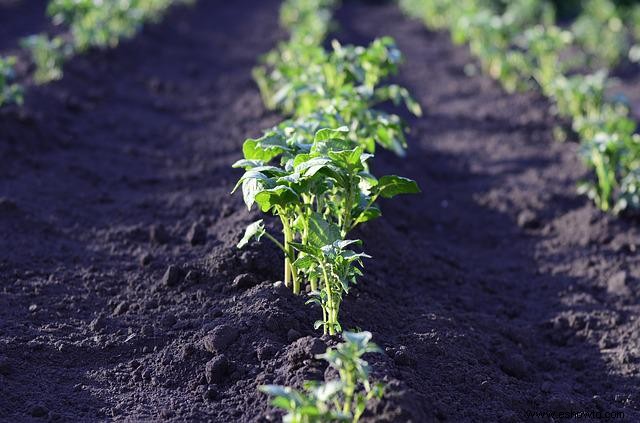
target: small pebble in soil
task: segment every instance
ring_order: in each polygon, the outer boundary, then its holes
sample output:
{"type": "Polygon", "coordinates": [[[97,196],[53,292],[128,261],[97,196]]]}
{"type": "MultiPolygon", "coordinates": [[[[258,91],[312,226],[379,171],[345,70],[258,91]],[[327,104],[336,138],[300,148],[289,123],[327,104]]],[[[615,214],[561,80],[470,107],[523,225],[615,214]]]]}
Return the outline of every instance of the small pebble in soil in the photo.
{"type": "Polygon", "coordinates": [[[540,221],[534,212],[527,209],[522,211],[518,214],[517,221],[518,226],[524,229],[534,229],[540,227],[540,221]]]}
{"type": "Polygon", "coordinates": [[[526,379],[529,371],[528,366],[526,362],[522,356],[518,354],[505,354],[502,358],[500,364],[500,368],[508,375],[514,377],[518,379],[526,379]]]}
{"type": "Polygon", "coordinates": [[[32,405],[29,411],[31,416],[33,417],[40,418],[46,416],[48,412],[47,408],[41,404],[32,405]]]}
{"type": "Polygon", "coordinates": [[[185,277],[185,281],[189,283],[197,283],[201,280],[201,276],[199,272],[194,270],[189,270],[186,275],[185,277]]]}
{"type": "Polygon", "coordinates": [[[615,274],[608,280],[607,287],[607,292],[612,295],[623,297],[629,296],[631,293],[631,291],[627,285],[627,273],[624,271],[620,271],[615,274]]]}
{"type": "Polygon", "coordinates": [[[211,385],[206,388],[206,390],[203,395],[203,399],[207,401],[211,401],[215,400],[218,396],[218,391],[215,385],[211,385]]]}
{"type": "Polygon", "coordinates": [[[116,306],[113,312],[113,315],[118,316],[124,314],[128,311],[129,306],[127,302],[123,301],[116,306]]]}
{"type": "Polygon", "coordinates": [[[141,332],[144,337],[152,337],[154,334],[154,330],[152,326],[150,325],[143,325],[141,329],[141,332]]]}
{"type": "Polygon", "coordinates": [[[275,345],[271,344],[266,344],[257,348],[256,353],[258,360],[263,361],[268,360],[272,358],[277,354],[278,350],[278,349],[275,345]]]}
{"type": "Polygon", "coordinates": [[[93,320],[92,320],[90,324],[89,325],[89,329],[94,332],[97,332],[101,330],[106,327],[107,323],[107,320],[105,316],[101,315],[100,315],[93,320]]]}
{"type": "Polygon", "coordinates": [[[395,363],[400,366],[405,366],[412,367],[416,361],[405,346],[400,346],[396,351],[393,358],[395,363]]]}
{"type": "Polygon", "coordinates": [[[169,240],[169,235],[167,231],[163,225],[159,224],[160,225],[153,225],[150,227],[149,234],[150,241],[157,244],[166,244],[169,240]]]}
{"type": "Polygon", "coordinates": [[[208,383],[218,383],[223,382],[228,372],[229,368],[229,363],[225,355],[221,354],[213,358],[206,363],[205,370],[205,375],[208,383]]]}
{"type": "Polygon", "coordinates": [[[253,274],[248,273],[244,273],[235,277],[232,286],[237,289],[248,289],[256,285],[256,279],[253,274]]]}
{"type": "Polygon", "coordinates": [[[181,280],[183,276],[183,272],[179,267],[174,265],[170,265],[165,272],[161,281],[163,285],[169,287],[173,287],[177,285],[181,280]]]}
{"type": "Polygon", "coordinates": [[[190,244],[194,246],[197,245],[201,245],[206,243],[206,239],[207,233],[205,228],[199,223],[194,223],[189,230],[187,234],[187,239],[190,244]]]}
{"type": "Polygon", "coordinates": [[[142,267],[146,266],[150,264],[152,260],[152,256],[148,253],[141,253],[139,256],[139,262],[142,267]]]}
{"type": "Polygon", "coordinates": [[[238,330],[228,325],[223,324],[215,328],[211,332],[203,338],[203,344],[206,350],[213,353],[218,353],[225,350],[228,346],[236,340],[239,334],[238,330]]]}

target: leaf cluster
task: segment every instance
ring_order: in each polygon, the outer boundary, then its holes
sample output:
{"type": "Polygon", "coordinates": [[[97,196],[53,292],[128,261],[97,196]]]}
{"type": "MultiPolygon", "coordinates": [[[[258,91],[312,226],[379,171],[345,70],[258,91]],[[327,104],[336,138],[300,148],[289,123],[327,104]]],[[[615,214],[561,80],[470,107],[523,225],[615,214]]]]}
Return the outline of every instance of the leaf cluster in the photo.
{"type": "Polygon", "coordinates": [[[399,117],[372,108],[380,102],[391,101],[404,104],[417,115],[422,111],[403,86],[380,84],[385,78],[397,71],[402,56],[391,38],[386,37],[375,40],[368,46],[343,46],[334,40],[331,51],[324,50],[322,42],[331,25],[332,8],[337,2],[329,0],[286,0],[281,8],[281,21],[291,31],[291,38],[263,58],[263,64],[254,70],[254,76],[267,106],[291,115],[289,119],[266,131],[262,137],[246,140],[243,145],[243,158],[233,165],[245,170],[233,191],[240,189],[249,211],[254,206],[279,218],[282,226],[282,237],[270,234],[261,219],[249,225],[237,247],[242,248],[253,239],[267,238],[284,252],[284,282],[296,295],[304,289],[310,292],[308,303],[320,305],[322,316],[314,325],[330,335],[340,331],[339,310],[343,297],[363,274],[363,259],[370,257],[353,249],[362,243],[348,237],[354,228],[381,215],[377,199],[420,192],[417,184],[409,179],[393,175],[375,177],[370,166],[376,143],[403,155],[405,150],[404,128],[399,117]]]}
{"type": "Polygon", "coordinates": [[[300,391],[292,388],[275,385],[267,385],[258,387],[261,391],[273,397],[272,405],[287,411],[283,421],[290,423],[313,423],[343,421],[348,422],[358,422],[365,410],[368,402],[374,398],[381,398],[384,392],[384,387],[381,383],[373,384],[369,381],[370,369],[368,363],[362,358],[365,353],[379,353],[380,349],[371,342],[371,332],[343,332],[343,338],[344,342],[316,357],[326,361],[339,373],[339,379],[326,382],[305,381],[304,391],[300,391]]]}
{"type": "Polygon", "coordinates": [[[300,43],[293,37],[265,56],[262,65],[254,69],[253,73],[267,108],[279,110],[293,118],[306,117],[314,113],[314,118],[325,123],[325,127],[337,127],[348,123],[353,133],[354,140],[361,140],[368,152],[373,152],[376,143],[403,156],[406,145],[403,123],[397,115],[374,109],[377,104],[390,101],[397,105],[403,104],[412,114],[421,115],[421,108],[405,88],[394,84],[381,85],[384,79],[396,72],[402,57],[392,38],[386,36],[375,40],[368,46],[344,46],[334,39],[331,51],[327,51],[319,44],[300,43]]]}
{"type": "MultiPolygon", "coordinates": [[[[323,128],[317,131],[311,143],[294,132],[282,131],[270,131],[261,138],[247,140],[243,147],[244,158],[233,165],[246,170],[233,190],[241,188],[245,204],[250,210],[255,204],[263,212],[277,215],[282,222],[284,242],[280,242],[268,235],[285,254],[285,282],[291,279],[295,293],[300,292],[302,276],[311,285],[311,302],[320,304],[323,309],[323,320],[318,322],[330,333],[339,332],[338,311],[342,297],[361,274],[362,259],[369,256],[346,248],[360,243],[346,238],[354,228],[381,215],[377,202],[378,198],[391,198],[397,195],[416,193],[420,190],[414,181],[393,174],[377,178],[370,172],[369,161],[374,157],[349,137],[347,126],[334,129],[323,128]]],[[[261,220],[250,224],[237,247],[243,247],[253,238],[260,239],[267,234],[261,220]]]]}

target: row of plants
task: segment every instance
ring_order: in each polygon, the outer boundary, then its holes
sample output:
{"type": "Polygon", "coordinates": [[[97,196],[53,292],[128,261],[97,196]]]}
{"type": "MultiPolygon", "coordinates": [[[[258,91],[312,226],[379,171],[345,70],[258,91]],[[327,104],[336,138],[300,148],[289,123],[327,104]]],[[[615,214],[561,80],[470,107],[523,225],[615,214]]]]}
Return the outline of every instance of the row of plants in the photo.
{"type": "MultiPolygon", "coordinates": [[[[636,37],[629,28],[638,28],[630,21],[637,7],[624,13],[629,22],[624,26],[622,18],[610,15],[618,9],[608,0],[589,0],[568,30],[556,23],[556,9],[550,1],[516,0],[506,4],[497,0],[401,0],[401,6],[405,12],[424,21],[428,27],[435,29],[450,29],[454,42],[468,45],[484,70],[510,92],[534,88],[538,89],[553,102],[555,112],[561,117],[571,121],[571,129],[581,141],[581,154],[585,162],[593,171],[594,177],[580,184],[579,191],[588,195],[603,211],[624,212],[637,212],[640,208],[640,138],[636,132],[636,125],[629,115],[629,107],[624,98],[607,96],[607,89],[610,83],[607,68],[588,71],[594,66],[615,65],[621,60],[621,50],[632,50],[631,43],[636,37]],[[613,38],[617,40],[615,46],[601,42],[613,38]]],[[[557,131],[558,136],[566,136],[563,132],[557,131]]]]}
{"type": "MultiPolygon", "coordinates": [[[[21,42],[21,46],[28,50],[35,67],[32,77],[37,84],[41,84],[60,79],[63,75],[63,64],[72,57],[93,48],[111,48],[117,46],[121,40],[130,38],[137,34],[145,23],[158,21],[170,6],[177,3],[190,3],[194,0],[111,0],[107,1],[91,0],[51,0],[47,7],[47,14],[61,35],[37,34],[24,38],[21,42]]],[[[0,105],[13,103],[21,105],[23,88],[15,81],[15,57],[0,58],[0,105]]]]}
{"type": "Polygon", "coordinates": [[[86,0],[51,0],[47,8],[47,13],[53,24],[63,28],[63,35],[53,36],[46,34],[38,34],[23,39],[23,46],[29,50],[36,67],[33,77],[36,83],[44,83],[61,78],[63,65],[69,58],[93,48],[114,48],[121,40],[130,38],[137,34],[145,23],[158,21],[170,6],[177,3],[193,2],[190,0],[112,0],[108,1],[86,0]]]}
{"type": "MultiPolygon", "coordinates": [[[[421,115],[421,109],[404,87],[383,82],[396,71],[403,57],[390,37],[378,38],[367,46],[344,46],[334,40],[328,50],[322,45],[332,26],[332,12],[338,0],[285,0],[281,8],[281,22],[289,31],[290,37],[264,56],[252,73],[267,108],[278,111],[289,118],[257,138],[246,140],[243,145],[243,158],[232,166],[245,170],[233,191],[241,189],[248,210],[256,206],[264,213],[275,215],[281,224],[281,236],[271,234],[262,218],[250,224],[237,247],[242,248],[252,240],[268,239],[281,250],[284,258],[283,282],[296,295],[308,293],[308,304],[319,306],[321,317],[314,326],[330,336],[341,332],[340,309],[343,298],[363,274],[364,260],[371,257],[359,250],[363,242],[352,235],[355,228],[380,216],[379,199],[421,192],[415,181],[395,175],[375,176],[371,164],[377,148],[387,149],[403,157],[406,152],[405,126],[399,116],[376,108],[381,103],[389,102],[405,106],[412,114],[421,115]]],[[[378,351],[367,332],[343,332],[344,342],[317,357],[327,360],[338,373],[339,379],[325,382],[307,382],[303,391],[272,385],[259,387],[274,398],[272,404],[287,411],[284,422],[358,421],[370,399],[382,396],[383,386],[369,383],[369,368],[362,354],[378,351]]]]}
{"type": "Polygon", "coordinates": [[[375,177],[369,166],[378,145],[404,156],[406,144],[403,123],[398,116],[373,108],[377,103],[388,101],[404,104],[417,115],[421,113],[419,105],[412,99],[405,88],[395,85],[381,85],[383,79],[397,70],[402,56],[390,37],[375,40],[367,47],[339,45],[335,40],[329,53],[321,45],[330,24],[330,9],[335,2],[326,0],[288,0],[283,7],[283,23],[287,26],[290,10],[299,14],[291,31],[292,37],[264,57],[262,65],[253,71],[267,106],[291,117],[268,131],[260,138],[246,140],[243,145],[244,158],[233,165],[245,170],[234,190],[241,188],[248,210],[257,205],[262,212],[277,215],[282,225],[282,241],[268,233],[262,219],[249,225],[238,247],[243,247],[252,239],[268,238],[284,253],[284,282],[296,295],[309,289],[312,302],[321,305],[324,317],[315,324],[331,335],[340,331],[339,310],[343,296],[362,274],[363,260],[368,255],[352,250],[362,242],[348,237],[357,226],[381,215],[377,199],[420,192],[413,180],[394,175],[375,177]]]}

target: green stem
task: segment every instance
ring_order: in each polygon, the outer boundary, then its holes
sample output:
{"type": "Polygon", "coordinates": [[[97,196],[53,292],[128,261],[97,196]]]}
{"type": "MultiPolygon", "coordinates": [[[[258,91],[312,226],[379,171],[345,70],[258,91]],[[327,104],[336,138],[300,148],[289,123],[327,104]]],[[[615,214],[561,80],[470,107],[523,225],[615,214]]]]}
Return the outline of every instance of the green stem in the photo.
{"type": "Polygon", "coordinates": [[[346,232],[347,233],[354,229],[359,223],[359,219],[375,202],[378,198],[379,194],[375,194],[370,200],[367,204],[367,205],[349,227],[347,227],[346,232]]]}
{"type": "Polygon", "coordinates": [[[346,237],[346,234],[351,230],[352,220],[351,216],[352,210],[353,197],[351,187],[349,183],[346,195],[346,202],[344,214],[345,214],[341,231],[342,238],[346,237]]]}
{"type": "Polygon", "coordinates": [[[300,282],[293,264],[295,257],[295,253],[293,249],[289,244],[293,239],[292,232],[288,220],[282,216],[281,221],[282,219],[284,238],[285,260],[284,264],[285,268],[285,285],[288,287],[292,286],[293,294],[300,294],[300,282]]]}
{"type": "Polygon", "coordinates": [[[327,273],[325,265],[323,263],[322,268],[323,275],[325,282],[325,288],[327,292],[327,312],[328,316],[326,320],[327,324],[329,327],[329,335],[335,335],[334,315],[333,311],[334,309],[333,298],[330,281],[327,273]]]}
{"type": "Polygon", "coordinates": [[[265,230],[264,235],[265,236],[279,247],[285,254],[286,256],[287,252],[284,246],[276,239],[268,233],[265,230]]]}

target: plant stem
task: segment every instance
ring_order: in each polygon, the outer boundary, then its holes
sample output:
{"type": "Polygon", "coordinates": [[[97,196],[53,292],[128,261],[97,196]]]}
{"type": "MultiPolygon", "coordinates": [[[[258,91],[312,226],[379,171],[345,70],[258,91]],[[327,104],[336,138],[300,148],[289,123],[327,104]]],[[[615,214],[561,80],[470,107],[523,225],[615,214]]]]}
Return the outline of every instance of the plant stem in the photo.
{"type": "Polygon", "coordinates": [[[326,320],[327,324],[329,327],[329,335],[335,335],[334,316],[334,308],[333,299],[330,281],[324,264],[321,264],[322,268],[323,274],[325,281],[325,288],[327,291],[327,312],[328,316],[326,320]]]}
{"type": "Polygon", "coordinates": [[[297,276],[293,262],[295,258],[295,254],[293,249],[289,244],[293,239],[292,232],[288,221],[284,216],[280,219],[282,220],[284,237],[285,260],[284,264],[285,278],[285,285],[292,288],[294,294],[300,294],[300,282],[297,276]]]}

